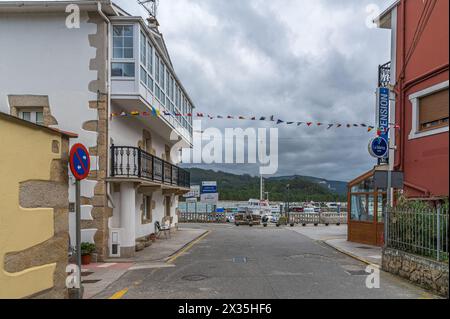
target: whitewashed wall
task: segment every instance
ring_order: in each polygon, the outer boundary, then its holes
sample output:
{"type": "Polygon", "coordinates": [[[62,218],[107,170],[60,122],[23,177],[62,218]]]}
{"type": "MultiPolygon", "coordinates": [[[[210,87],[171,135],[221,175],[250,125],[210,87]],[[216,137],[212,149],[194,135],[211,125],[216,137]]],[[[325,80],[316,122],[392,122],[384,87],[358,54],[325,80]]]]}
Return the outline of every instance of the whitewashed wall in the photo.
{"type": "MultiPolygon", "coordinates": [[[[97,72],[89,70],[89,63],[96,55],[96,49],[90,47],[88,35],[97,33],[97,25],[87,22],[88,18],[86,13],[81,15],[80,29],[67,29],[65,25],[65,14],[61,13],[17,14],[0,14],[0,111],[10,113],[7,95],[48,95],[51,112],[58,122],[57,128],[79,134],[79,139],[72,139],[71,143],[82,143],[87,147],[96,146],[97,133],[85,131],[81,127],[84,122],[97,119],[96,111],[89,108],[89,101],[97,98],[95,93],[89,92],[88,86],[91,81],[97,79],[97,72]]],[[[93,197],[96,182],[90,181],[82,181],[82,196],[93,197]]],[[[96,230],[83,230],[83,239],[91,241],[96,230]]],[[[74,215],[70,214],[70,229],[71,239],[74,239],[74,215]]],[[[74,185],[70,183],[69,195],[70,201],[74,201],[74,185]]],[[[92,157],[91,161],[93,169],[97,166],[96,157],[92,157]]],[[[89,215],[89,207],[84,207],[85,214],[89,215]]]]}

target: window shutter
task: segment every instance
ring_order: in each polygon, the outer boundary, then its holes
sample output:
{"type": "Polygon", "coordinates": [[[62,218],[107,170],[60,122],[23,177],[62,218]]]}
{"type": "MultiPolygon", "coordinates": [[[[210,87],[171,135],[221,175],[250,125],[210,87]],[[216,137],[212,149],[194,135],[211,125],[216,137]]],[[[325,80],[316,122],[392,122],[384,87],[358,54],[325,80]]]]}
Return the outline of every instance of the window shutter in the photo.
{"type": "Polygon", "coordinates": [[[450,90],[446,89],[421,98],[419,102],[419,113],[420,125],[444,119],[449,117],[449,91],[450,90]]]}

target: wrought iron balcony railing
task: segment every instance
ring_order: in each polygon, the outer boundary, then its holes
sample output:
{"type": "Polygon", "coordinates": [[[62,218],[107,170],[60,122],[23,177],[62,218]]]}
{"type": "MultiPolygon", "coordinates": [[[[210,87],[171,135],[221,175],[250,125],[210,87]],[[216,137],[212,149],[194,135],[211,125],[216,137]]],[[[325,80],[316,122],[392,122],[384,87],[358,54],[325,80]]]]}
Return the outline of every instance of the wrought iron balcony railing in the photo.
{"type": "Polygon", "coordinates": [[[378,79],[378,87],[388,87],[389,84],[391,79],[391,62],[388,62],[384,64],[379,66],[378,79]]]}
{"type": "Polygon", "coordinates": [[[112,145],[110,150],[111,152],[111,177],[115,177],[138,178],[174,186],[178,186],[186,188],[190,188],[190,173],[178,167],[148,153],[136,147],[122,146],[116,146],[112,145]]]}

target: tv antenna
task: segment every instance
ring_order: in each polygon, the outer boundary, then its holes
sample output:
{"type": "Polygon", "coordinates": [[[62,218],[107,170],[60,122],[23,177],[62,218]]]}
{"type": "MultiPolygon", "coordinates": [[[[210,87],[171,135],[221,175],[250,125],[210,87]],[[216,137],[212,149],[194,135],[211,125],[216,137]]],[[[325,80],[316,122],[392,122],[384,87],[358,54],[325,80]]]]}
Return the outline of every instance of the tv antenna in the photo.
{"type": "Polygon", "coordinates": [[[157,26],[159,25],[156,18],[157,14],[157,9],[159,4],[159,0],[138,0],[138,4],[139,4],[147,11],[149,15],[148,19],[149,25],[153,25],[157,26]]]}

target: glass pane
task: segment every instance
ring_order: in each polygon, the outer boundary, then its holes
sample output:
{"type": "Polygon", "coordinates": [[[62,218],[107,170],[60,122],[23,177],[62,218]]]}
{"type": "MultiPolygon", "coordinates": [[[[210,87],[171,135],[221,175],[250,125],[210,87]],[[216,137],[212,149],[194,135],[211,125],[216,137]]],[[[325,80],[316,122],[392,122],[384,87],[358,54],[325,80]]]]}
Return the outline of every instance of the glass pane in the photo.
{"type": "Polygon", "coordinates": [[[387,195],[385,194],[379,193],[377,198],[378,198],[377,208],[378,220],[379,223],[383,223],[384,221],[384,212],[386,207],[387,201],[387,195]]]}
{"type": "Polygon", "coordinates": [[[126,36],[133,36],[133,26],[123,26],[123,35],[126,36]]]}
{"type": "Polygon", "coordinates": [[[124,42],[123,40],[124,46],[125,47],[132,48],[133,46],[133,38],[131,37],[124,37],[124,42]]]}
{"type": "Polygon", "coordinates": [[[36,123],[42,125],[44,124],[43,116],[43,112],[36,112],[36,123]]]}
{"type": "Polygon", "coordinates": [[[116,36],[121,36],[123,33],[123,27],[121,26],[114,26],[113,29],[113,35],[116,36]]]}
{"type": "Polygon", "coordinates": [[[124,46],[124,42],[123,37],[113,37],[113,47],[116,48],[122,48],[124,46]]]}
{"type": "Polygon", "coordinates": [[[370,177],[360,183],[356,185],[351,188],[351,192],[372,192],[374,191],[374,187],[373,176],[370,177]]]}
{"type": "Polygon", "coordinates": [[[124,51],[124,56],[122,57],[129,59],[133,58],[133,49],[131,48],[125,48],[124,51]]]}
{"type": "Polygon", "coordinates": [[[127,77],[134,77],[135,75],[135,64],[133,63],[124,63],[124,76],[127,77]]]}
{"type": "Polygon", "coordinates": [[[114,48],[113,51],[113,57],[116,58],[123,58],[123,49],[121,48],[114,48]]]}
{"type": "Polygon", "coordinates": [[[152,92],[153,92],[153,79],[149,76],[151,75],[148,75],[147,84],[147,85],[152,92]]]}
{"type": "Polygon", "coordinates": [[[140,78],[142,83],[146,85],[147,85],[147,74],[144,68],[141,65],[140,70],[140,78]]]}
{"type": "Polygon", "coordinates": [[[367,199],[366,195],[352,195],[351,198],[351,219],[357,221],[373,221],[373,198],[372,199],[372,212],[370,213],[369,214],[368,207],[367,199]]]}
{"type": "Polygon", "coordinates": [[[31,113],[29,112],[22,112],[22,119],[27,121],[31,121],[31,113]]]}

